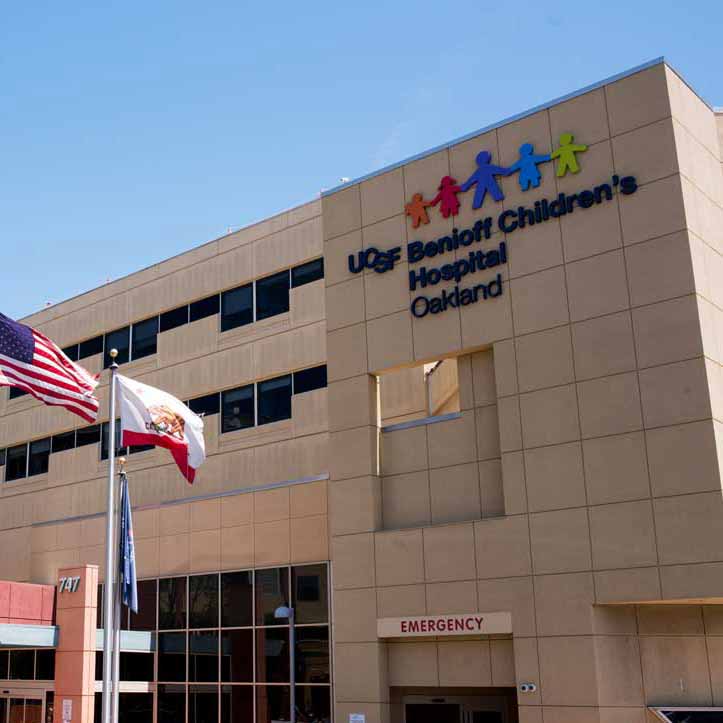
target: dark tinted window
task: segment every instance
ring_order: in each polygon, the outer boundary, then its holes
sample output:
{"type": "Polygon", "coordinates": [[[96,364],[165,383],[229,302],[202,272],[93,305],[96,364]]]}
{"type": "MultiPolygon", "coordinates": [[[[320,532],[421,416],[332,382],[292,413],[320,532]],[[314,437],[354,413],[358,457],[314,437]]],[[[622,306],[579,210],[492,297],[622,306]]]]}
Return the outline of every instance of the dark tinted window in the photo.
{"type": "Polygon", "coordinates": [[[229,390],[222,393],[222,407],[223,411],[222,428],[222,432],[228,432],[254,426],[254,385],[248,385],[239,389],[229,390]]]}
{"type": "Polygon", "coordinates": [[[29,459],[28,472],[29,476],[43,474],[47,473],[48,469],[51,444],[50,438],[46,438],[41,440],[37,440],[30,443],[29,448],[29,459]]]}
{"type": "Polygon", "coordinates": [[[180,629],[186,627],[186,577],[160,579],[159,584],[159,629],[180,629]]]}
{"type": "Polygon", "coordinates": [[[183,325],[187,324],[189,319],[189,311],[188,304],[166,312],[165,312],[160,315],[160,332],[164,332],[183,325]]]}
{"type": "Polygon", "coordinates": [[[255,570],[256,621],[256,625],[279,625],[288,624],[288,620],[275,618],[274,613],[277,608],[288,603],[288,591],[289,585],[288,568],[272,568],[272,569],[255,570]]]}
{"type": "Polygon", "coordinates": [[[241,287],[224,292],[221,296],[221,330],[224,331],[254,322],[253,305],[253,284],[248,284],[241,287]]]}
{"type": "Polygon", "coordinates": [[[79,343],[79,359],[86,358],[103,352],[104,337],[101,335],[79,343]]]}
{"type": "Polygon", "coordinates": [[[127,681],[154,682],[154,653],[141,653],[121,652],[119,661],[120,665],[120,680],[127,681]]]}
{"type": "MultiPolygon", "coordinates": [[[[290,707],[290,689],[288,685],[276,685],[274,686],[257,686],[255,690],[256,692],[256,723],[273,723],[276,721],[288,720],[290,707]]],[[[312,718],[309,720],[317,720],[312,718]]]]}
{"type": "Polygon", "coordinates": [[[38,649],[36,652],[36,669],[35,678],[38,680],[55,680],[55,651],[50,649],[38,649]]]}
{"type": "Polygon", "coordinates": [[[27,467],[27,444],[12,447],[7,449],[6,458],[6,467],[5,480],[10,481],[26,477],[27,467]]]}
{"type": "Polygon", "coordinates": [[[243,571],[244,572],[225,573],[221,575],[222,616],[221,627],[241,627],[253,625],[253,588],[251,571],[243,571]]]}
{"type": "Polygon", "coordinates": [[[0,650],[0,679],[5,680],[9,678],[9,650],[0,650]]]}
{"type": "Polygon", "coordinates": [[[663,716],[672,723],[723,723],[723,709],[715,711],[697,711],[693,710],[669,711],[662,711],[663,716]]]}
{"type": "Polygon", "coordinates": [[[76,447],[80,447],[92,444],[99,443],[101,436],[101,432],[100,425],[93,425],[83,428],[79,428],[76,432],[76,447]]]}
{"type": "Polygon", "coordinates": [[[258,383],[258,424],[260,425],[291,418],[291,375],[284,376],[258,383]]]}
{"type": "Polygon", "coordinates": [[[296,566],[292,568],[292,604],[295,610],[295,619],[298,624],[311,623],[328,622],[327,576],[327,566],[323,564],[316,565],[296,566]]]}
{"type": "Polygon", "coordinates": [[[53,436],[51,449],[52,453],[60,452],[71,449],[75,447],[75,431],[71,431],[69,432],[63,433],[53,436]]]}
{"type": "MultiPolygon", "coordinates": [[[[159,685],[157,688],[157,719],[158,723],[178,723],[185,720],[186,697],[185,692],[185,686],[181,685],[159,685]]],[[[98,709],[98,703],[95,708],[98,709]]]]}
{"type": "Polygon", "coordinates": [[[278,274],[261,279],[256,282],[256,321],[260,320],[285,312],[289,310],[289,271],[285,271],[278,274]]]}
{"type": "Polygon", "coordinates": [[[218,597],[219,575],[214,574],[208,575],[190,576],[189,581],[189,628],[207,628],[218,627],[218,597]]]}
{"type": "Polygon", "coordinates": [[[219,313],[219,294],[214,295],[190,304],[189,317],[191,322],[219,313]]]}
{"type": "MultiPolygon", "coordinates": [[[[101,425],[101,459],[106,460],[109,454],[109,450],[108,443],[109,443],[108,432],[109,423],[106,422],[101,425]]],[[[121,440],[120,420],[118,418],[115,422],[115,435],[116,457],[122,456],[126,454],[127,450],[120,446],[121,440]]]]}
{"type": "Polygon", "coordinates": [[[127,363],[129,361],[130,345],[130,327],[126,327],[107,333],[105,339],[104,368],[109,368],[112,362],[110,355],[110,350],[115,349],[119,352],[115,361],[119,364],[127,363]]]}
{"type": "Polygon", "coordinates": [[[331,715],[330,686],[315,686],[304,685],[295,687],[295,698],[297,709],[304,712],[305,720],[310,721],[331,721],[331,715]]]}
{"type": "Polygon", "coordinates": [[[35,650],[10,650],[10,679],[21,680],[34,680],[34,660],[35,650]]]}
{"type": "Polygon", "coordinates": [[[132,331],[132,354],[131,358],[135,360],[156,353],[157,349],[158,317],[154,317],[134,324],[132,331]]]}
{"type": "Polygon", "coordinates": [[[296,267],[291,270],[291,285],[295,288],[311,282],[315,281],[324,277],[324,270],[323,259],[318,259],[296,267]]]}
{"type": "Polygon", "coordinates": [[[250,628],[242,630],[226,630],[221,632],[221,666],[223,682],[253,682],[253,632],[250,628]]]}
{"type": "Polygon", "coordinates": [[[329,632],[327,626],[303,626],[296,629],[296,678],[299,683],[329,683],[330,679],[329,652],[329,632]]]}
{"type": "Polygon", "coordinates": [[[75,344],[64,348],[63,347],[62,352],[72,361],[78,361],[79,357],[79,344],[75,344]]]}
{"type": "Polygon", "coordinates": [[[140,452],[149,451],[154,449],[155,445],[131,445],[128,449],[128,454],[135,454],[140,452]]]}
{"type": "Polygon", "coordinates": [[[212,723],[218,720],[218,687],[205,685],[193,685],[189,686],[188,701],[188,723],[212,723]]]}
{"type": "MultiPolygon", "coordinates": [[[[247,723],[254,720],[254,686],[231,686],[227,685],[221,687],[221,720],[225,723],[247,723]]],[[[309,720],[319,720],[317,719],[306,719],[309,720]]]]}
{"type": "Polygon", "coordinates": [[[5,465],[6,457],[6,450],[4,449],[0,449],[0,466],[4,466],[5,465]]]}
{"type": "Polygon", "coordinates": [[[189,681],[196,682],[217,682],[219,678],[218,664],[219,666],[218,650],[219,642],[218,631],[189,632],[189,681]]]}
{"type": "Polygon", "coordinates": [[[138,596],[138,614],[130,613],[130,630],[151,631],[156,630],[157,588],[157,584],[156,580],[146,580],[138,582],[137,586],[138,596]]]}
{"type": "Polygon", "coordinates": [[[10,387],[8,396],[10,400],[11,399],[19,398],[28,394],[26,391],[17,387],[10,387]]]}
{"type": "Polygon", "coordinates": [[[279,683],[288,682],[290,677],[289,652],[289,628],[262,628],[256,630],[256,663],[257,681],[262,682],[270,682],[279,683]]]}
{"type": "Polygon", "coordinates": [[[181,631],[176,633],[158,633],[158,681],[165,682],[181,682],[186,680],[186,633],[181,631]]]}
{"type": "Polygon", "coordinates": [[[220,413],[220,396],[217,392],[212,394],[206,395],[190,400],[188,404],[189,408],[195,413],[199,415],[203,415],[207,416],[220,413]]]}
{"type": "Polygon", "coordinates": [[[315,367],[299,371],[294,373],[294,393],[299,394],[317,389],[327,387],[327,369],[326,365],[322,365],[315,367]]]}

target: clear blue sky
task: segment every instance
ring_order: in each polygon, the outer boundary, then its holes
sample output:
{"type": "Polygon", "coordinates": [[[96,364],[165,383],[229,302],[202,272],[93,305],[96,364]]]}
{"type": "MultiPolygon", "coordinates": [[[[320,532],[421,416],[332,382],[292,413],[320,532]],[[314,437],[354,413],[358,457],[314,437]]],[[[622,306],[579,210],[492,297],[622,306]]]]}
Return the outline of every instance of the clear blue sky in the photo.
{"type": "Polygon", "coordinates": [[[0,31],[0,241],[3,253],[0,311],[18,317],[185,250],[238,227],[314,197],[344,176],[353,178],[660,55],[664,55],[712,105],[723,105],[722,3],[711,0],[686,5],[646,0],[573,3],[398,0],[356,2],[266,3],[170,0],[65,3],[40,1],[3,4],[0,31]]]}

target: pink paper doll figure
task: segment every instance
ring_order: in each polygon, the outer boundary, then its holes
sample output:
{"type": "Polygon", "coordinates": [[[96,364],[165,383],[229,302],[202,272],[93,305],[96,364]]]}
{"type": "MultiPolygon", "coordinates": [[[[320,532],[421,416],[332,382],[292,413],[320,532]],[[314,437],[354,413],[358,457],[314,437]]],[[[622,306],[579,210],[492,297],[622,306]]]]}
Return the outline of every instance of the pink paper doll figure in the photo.
{"type": "Polygon", "coordinates": [[[440,185],[438,188],[439,192],[430,203],[430,205],[436,205],[440,202],[440,212],[444,218],[449,218],[450,215],[454,216],[458,214],[460,205],[457,195],[462,190],[455,179],[449,176],[446,176],[441,179],[440,185]]]}

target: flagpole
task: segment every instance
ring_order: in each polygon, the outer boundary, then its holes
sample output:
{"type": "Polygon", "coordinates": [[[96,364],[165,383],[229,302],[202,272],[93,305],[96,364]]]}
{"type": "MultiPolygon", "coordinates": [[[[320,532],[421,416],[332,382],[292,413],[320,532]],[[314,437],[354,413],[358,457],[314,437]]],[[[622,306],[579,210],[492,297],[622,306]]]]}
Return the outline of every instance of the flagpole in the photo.
{"type": "Polygon", "coordinates": [[[123,477],[126,458],[121,456],[118,461],[120,469],[118,489],[116,495],[117,504],[116,529],[116,548],[118,555],[116,562],[116,570],[117,578],[114,588],[114,626],[113,649],[112,690],[112,717],[113,723],[119,723],[119,682],[120,654],[121,650],[120,639],[122,622],[121,615],[122,590],[121,585],[121,562],[122,558],[121,551],[121,522],[123,494],[123,477]]]}
{"type": "Polygon", "coordinates": [[[111,349],[109,355],[112,361],[110,368],[110,409],[108,429],[109,470],[107,494],[106,543],[104,611],[103,674],[102,711],[102,723],[112,723],[112,655],[114,623],[114,616],[115,540],[114,527],[115,489],[115,438],[116,376],[118,365],[115,360],[118,354],[117,349],[111,349]]]}

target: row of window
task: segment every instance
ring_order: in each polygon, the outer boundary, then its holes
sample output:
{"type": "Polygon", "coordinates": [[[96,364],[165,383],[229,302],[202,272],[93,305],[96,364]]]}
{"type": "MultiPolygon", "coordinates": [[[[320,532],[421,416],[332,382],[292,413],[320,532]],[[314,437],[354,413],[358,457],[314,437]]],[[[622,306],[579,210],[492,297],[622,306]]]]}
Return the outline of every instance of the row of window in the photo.
{"type": "Polygon", "coordinates": [[[17,649],[9,650],[0,650],[0,680],[33,680],[52,681],[55,677],[55,651],[51,649],[17,649]]]}
{"type": "MultiPolygon", "coordinates": [[[[157,337],[159,333],[220,313],[221,317],[221,331],[225,331],[289,311],[289,288],[296,288],[324,277],[323,258],[312,261],[182,306],[147,319],[66,347],[62,350],[71,360],[75,361],[98,354],[104,354],[104,369],[111,365],[110,350],[114,348],[118,351],[117,363],[122,364],[157,353],[157,337]]],[[[27,392],[10,386],[9,399],[23,396],[27,392]]]]}
{"type": "MultiPolygon", "coordinates": [[[[172,688],[180,695],[186,696],[193,692],[193,684],[218,684],[202,689],[209,696],[219,694],[219,684],[243,686],[253,708],[254,687],[271,686],[287,689],[291,678],[290,633],[288,620],[275,618],[277,607],[290,604],[295,609],[295,676],[300,687],[312,686],[319,689],[314,695],[327,696],[331,680],[328,567],[326,563],[313,564],[143,580],[138,582],[139,612],[134,614],[124,609],[123,629],[152,631],[158,633],[155,653],[122,653],[120,657],[120,677],[123,681],[158,682],[160,692],[164,684],[183,684],[172,688]]],[[[98,587],[98,627],[102,626],[103,586],[98,587]]],[[[96,679],[102,678],[102,653],[96,653],[96,679]]]]}
{"type": "MultiPolygon", "coordinates": [[[[210,416],[221,413],[221,432],[225,433],[291,418],[291,396],[327,386],[326,364],[241,387],[201,396],[187,401],[190,409],[199,415],[210,416]]],[[[5,482],[47,473],[50,454],[88,445],[100,443],[102,461],[108,458],[108,421],[0,450],[0,466],[5,465],[5,482]]],[[[117,456],[149,450],[152,446],[135,446],[128,449],[120,447],[120,421],[116,419],[115,428],[117,456]]]]}
{"type": "MultiPolygon", "coordinates": [[[[162,684],[157,687],[155,706],[157,723],[255,723],[276,723],[289,720],[290,686],[278,685],[204,685],[162,684]]],[[[304,723],[329,723],[331,719],[330,686],[295,686],[296,718],[304,723]]],[[[119,708],[127,718],[138,723],[151,723],[154,719],[154,693],[126,693],[120,692],[119,708]]],[[[101,723],[101,693],[95,693],[95,723],[101,723]]]]}
{"type": "MultiPolygon", "coordinates": [[[[327,564],[313,564],[143,580],[138,582],[139,611],[136,615],[124,609],[124,618],[121,622],[123,630],[150,631],[166,631],[266,627],[282,628],[289,625],[287,620],[275,618],[274,613],[278,607],[290,603],[294,607],[296,626],[327,624],[329,617],[327,564]]],[[[99,585],[97,627],[102,628],[103,588],[99,585]]]]}
{"type": "MultiPolygon", "coordinates": [[[[257,683],[290,683],[290,645],[288,628],[267,628],[258,630],[245,629],[157,633],[157,672],[154,668],[155,653],[122,653],[120,679],[124,681],[144,682],[257,683]]],[[[299,627],[295,632],[295,671],[297,684],[330,684],[330,646],[328,625],[299,627]]],[[[99,651],[96,655],[96,679],[101,681],[103,673],[103,654],[99,651]]]]}

